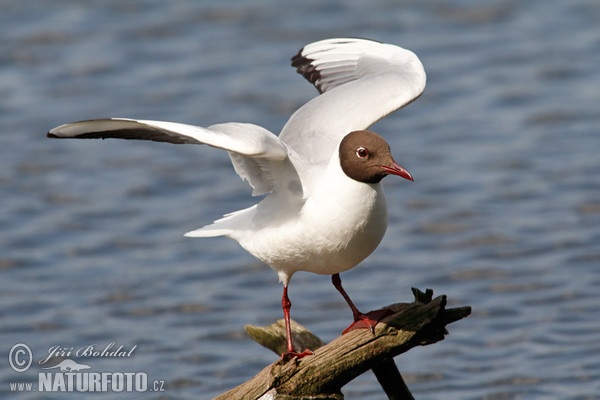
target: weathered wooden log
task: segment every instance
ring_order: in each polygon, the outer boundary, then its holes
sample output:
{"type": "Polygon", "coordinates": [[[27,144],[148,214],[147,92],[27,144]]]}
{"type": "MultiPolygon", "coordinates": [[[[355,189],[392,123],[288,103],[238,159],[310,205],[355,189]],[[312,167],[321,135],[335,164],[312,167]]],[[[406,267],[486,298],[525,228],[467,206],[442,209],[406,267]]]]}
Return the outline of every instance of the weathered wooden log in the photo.
{"type": "MultiPolygon", "coordinates": [[[[280,360],[266,367],[253,378],[237,387],[217,397],[217,399],[271,399],[275,400],[332,399],[339,400],[343,399],[341,388],[359,375],[370,369],[374,371],[389,399],[413,399],[392,358],[416,346],[432,344],[442,340],[447,333],[446,325],[468,316],[471,311],[470,307],[446,309],[446,297],[442,296],[432,299],[433,292],[429,290],[425,293],[413,289],[416,301],[412,303],[399,303],[387,306],[393,313],[378,323],[373,333],[367,329],[353,330],[326,345],[317,337],[304,328],[294,323],[293,328],[294,344],[299,351],[307,347],[314,351],[314,355],[304,357],[300,359],[294,358],[288,361],[280,360]]],[[[281,320],[273,325],[263,328],[249,326],[245,329],[256,341],[280,355],[285,348],[285,330],[281,320]]]]}

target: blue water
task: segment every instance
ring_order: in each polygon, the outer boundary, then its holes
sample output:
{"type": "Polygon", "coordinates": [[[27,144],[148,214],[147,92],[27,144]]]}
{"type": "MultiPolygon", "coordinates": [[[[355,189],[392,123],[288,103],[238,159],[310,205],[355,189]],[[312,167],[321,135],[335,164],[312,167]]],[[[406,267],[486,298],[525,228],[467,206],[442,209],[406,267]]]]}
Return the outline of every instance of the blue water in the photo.
{"type": "MultiPolygon", "coordinates": [[[[0,281],[0,390],[3,398],[86,398],[78,393],[10,393],[10,382],[37,382],[41,361],[52,346],[77,349],[93,344],[102,349],[112,342],[135,352],[128,358],[70,358],[92,366],[92,371],[146,372],[151,380],[165,381],[164,393],[88,395],[92,398],[207,399],[239,384],[277,358],[244,335],[243,324],[268,324],[280,318],[280,286],[275,273],[226,239],[189,240],[181,234],[253,202],[249,188],[234,174],[225,153],[206,147],[118,141],[54,141],[44,138],[47,130],[62,123],[89,118],[123,116],[207,125],[228,121],[254,122],[277,133],[291,113],[317,92],[289,67],[289,58],[305,44],[318,39],[340,36],[367,37],[408,47],[419,55],[428,73],[428,88],[419,100],[373,127],[388,139],[397,160],[415,175],[415,183],[391,179],[385,181],[390,217],[388,233],[377,251],[358,267],[343,275],[345,287],[364,311],[411,298],[409,287],[429,288],[448,295],[451,306],[472,305],[473,315],[452,326],[445,342],[413,350],[395,359],[417,399],[600,399],[600,21],[600,2],[589,0],[508,2],[504,1],[368,1],[300,2],[252,1],[206,2],[26,0],[0,3],[0,281]],[[34,365],[24,374],[10,369],[6,355],[14,343],[28,344],[34,355],[34,365]]],[[[327,277],[300,273],[291,281],[292,316],[327,341],[335,338],[352,317],[327,277]]],[[[347,399],[385,399],[374,377],[368,373],[344,388],[347,399]]]]}

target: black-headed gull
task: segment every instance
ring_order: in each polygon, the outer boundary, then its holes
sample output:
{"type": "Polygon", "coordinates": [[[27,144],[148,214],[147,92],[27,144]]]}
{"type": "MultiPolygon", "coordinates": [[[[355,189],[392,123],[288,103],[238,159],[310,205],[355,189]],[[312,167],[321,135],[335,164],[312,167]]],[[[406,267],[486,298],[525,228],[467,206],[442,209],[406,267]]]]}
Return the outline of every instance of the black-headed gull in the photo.
{"type": "Polygon", "coordinates": [[[319,41],[306,45],[292,59],[292,66],[317,88],[321,94],[294,112],[278,136],[259,126],[242,123],[223,123],[204,128],[179,123],[115,118],[83,121],[62,125],[49,131],[48,138],[107,138],[138,139],[181,144],[204,144],[227,150],[236,173],[251,184],[253,196],[266,195],[257,205],[228,214],[203,228],[186,233],[190,237],[226,236],[235,240],[247,251],[273,268],[283,284],[282,306],[287,330],[287,351],[283,357],[303,356],[311,352],[296,353],[293,347],[290,330],[290,302],[287,292],[289,281],[295,272],[302,271],[331,275],[333,284],[351,307],[355,321],[349,328],[359,326],[373,327],[384,313],[360,314],[342,287],[339,273],[351,269],[372,253],[381,241],[387,226],[386,202],[380,182],[387,174],[394,174],[412,181],[412,176],[392,159],[388,143],[380,136],[366,129],[381,118],[415,100],[424,91],[426,76],[422,65],[415,53],[396,46],[363,39],[336,38],[319,41]]]}

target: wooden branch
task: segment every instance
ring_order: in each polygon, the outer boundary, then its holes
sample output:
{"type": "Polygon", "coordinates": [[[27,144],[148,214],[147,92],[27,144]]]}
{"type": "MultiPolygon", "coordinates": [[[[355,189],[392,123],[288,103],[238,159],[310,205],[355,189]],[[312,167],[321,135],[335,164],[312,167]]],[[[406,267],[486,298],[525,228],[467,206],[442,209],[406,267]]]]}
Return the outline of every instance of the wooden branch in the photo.
{"type": "Polygon", "coordinates": [[[373,366],[372,370],[387,396],[391,400],[414,400],[414,398],[410,392],[395,363],[393,358],[387,358],[378,365],[373,366]]]}
{"type": "MultiPolygon", "coordinates": [[[[446,310],[446,297],[442,296],[432,299],[432,290],[425,293],[414,290],[416,301],[412,303],[400,303],[386,306],[394,312],[376,325],[374,333],[367,329],[353,330],[321,347],[322,341],[304,328],[294,324],[294,342],[297,349],[301,350],[309,346],[315,354],[301,359],[294,358],[286,362],[280,360],[266,367],[253,378],[239,386],[221,395],[216,399],[257,399],[262,398],[287,400],[314,399],[344,399],[340,389],[351,380],[372,368],[390,399],[413,399],[393,361],[393,357],[419,345],[428,345],[442,340],[447,333],[446,325],[468,316],[471,312],[470,307],[455,308],[446,310]]],[[[281,345],[285,337],[283,323],[279,322],[267,328],[249,327],[245,328],[255,340],[279,354],[285,347],[281,345]]]]}

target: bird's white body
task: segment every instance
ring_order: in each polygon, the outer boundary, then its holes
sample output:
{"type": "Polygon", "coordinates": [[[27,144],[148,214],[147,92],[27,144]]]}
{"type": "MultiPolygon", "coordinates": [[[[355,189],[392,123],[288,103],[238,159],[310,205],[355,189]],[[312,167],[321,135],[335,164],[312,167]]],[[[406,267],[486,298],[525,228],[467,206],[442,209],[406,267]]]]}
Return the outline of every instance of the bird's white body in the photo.
{"type": "MultiPolygon", "coordinates": [[[[286,284],[297,270],[329,275],[345,271],[357,265],[377,247],[384,235],[387,225],[387,209],[381,184],[364,184],[348,178],[341,169],[336,153],[314,186],[315,188],[300,206],[283,204],[273,205],[278,200],[268,197],[257,205],[228,217],[220,223],[232,227],[225,235],[238,241],[243,248],[278,272],[281,281],[286,284]]],[[[220,221],[215,224],[187,234],[189,236],[209,236],[212,228],[219,228],[220,221]]]]}

